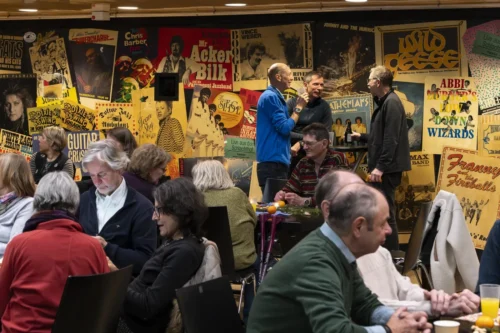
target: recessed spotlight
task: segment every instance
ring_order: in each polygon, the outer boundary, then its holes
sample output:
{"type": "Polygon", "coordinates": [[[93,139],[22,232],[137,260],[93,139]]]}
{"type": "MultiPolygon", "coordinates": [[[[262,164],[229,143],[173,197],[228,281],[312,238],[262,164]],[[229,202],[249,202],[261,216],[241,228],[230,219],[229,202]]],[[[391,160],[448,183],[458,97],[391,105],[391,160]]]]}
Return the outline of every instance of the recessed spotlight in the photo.
{"type": "Polygon", "coordinates": [[[39,10],[37,9],[30,9],[22,8],[18,10],[21,12],[36,12],[39,10]]]}
{"type": "Polygon", "coordinates": [[[246,3],[227,3],[229,4],[225,4],[225,6],[232,7],[243,7],[247,5],[246,3]]]}
{"type": "Polygon", "coordinates": [[[124,10],[136,10],[139,8],[135,6],[120,6],[116,8],[119,8],[117,9],[124,10]]]}
{"type": "Polygon", "coordinates": [[[352,2],[357,3],[366,2],[369,0],[344,0],[347,2],[352,2]]]}

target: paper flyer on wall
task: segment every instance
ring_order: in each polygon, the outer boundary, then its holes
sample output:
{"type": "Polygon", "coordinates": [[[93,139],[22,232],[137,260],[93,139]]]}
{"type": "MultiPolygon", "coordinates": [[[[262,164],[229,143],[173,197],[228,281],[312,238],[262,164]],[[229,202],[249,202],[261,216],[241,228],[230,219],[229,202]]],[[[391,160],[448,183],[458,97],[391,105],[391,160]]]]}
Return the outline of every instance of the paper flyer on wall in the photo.
{"type": "MultiPolygon", "coordinates": [[[[293,98],[298,96],[300,94],[304,93],[305,91],[304,79],[307,74],[313,70],[308,68],[306,69],[292,69],[292,74],[294,79],[291,84],[289,88],[285,89],[282,94],[286,102],[287,101],[293,98]]],[[[270,84],[269,78],[267,78],[267,86],[271,85],[270,84]]],[[[241,89],[246,89],[241,87],[240,91],[241,93],[241,89]]]]}
{"type": "Polygon", "coordinates": [[[421,151],[422,149],[423,112],[424,108],[424,83],[398,82],[393,82],[394,92],[397,94],[401,101],[405,110],[408,128],[408,134],[410,149],[410,151],[421,151]]]}
{"type": "Polygon", "coordinates": [[[62,121],[62,110],[64,105],[62,100],[61,100],[42,107],[30,108],[29,107],[28,111],[28,118],[29,134],[31,135],[36,134],[42,132],[44,128],[51,126],[60,126],[62,121]]]}
{"type": "Polygon", "coordinates": [[[138,124],[138,120],[139,116],[131,103],[96,103],[96,130],[105,131],[117,127],[123,127],[129,129],[137,141],[139,139],[138,124]]]}
{"type": "Polygon", "coordinates": [[[474,150],[477,148],[478,114],[478,102],[476,86],[473,78],[455,77],[428,76],[425,81],[425,90],[423,124],[423,152],[435,154],[441,154],[443,147],[448,146],[474,150]]]}
{"type": "Polygon", "coordinates": [[[262,90],[267,88],[267,70],[273,63],[285,63],[292,69],[302,69],[313,68],[313,45],[312,33],[310,24],[296,24],[292,25],[273,26],[233,30],[231,32],[231,39],[233,62],[233,90],[238,91],[242,88],[253,90],[262,90]]]}
{"type": "Polygon", "coordinates": [[[411,166],[411,171],[403,172],[401,183],[395,190],[396,218],[399,232],[412,232],[418,217],[420,207],[423,202],[428,202],[433,200],[435,195],[435,179],[434,156],[423,152],[410,152],[411,166]]]}
{"type": "Polygon", "coordinates": [[[144,89],[135,90],[131,92],[133,106],[135,110],[135,113],[139,115],[138,123],[139,131],[139,138],[138,145],[149,144],[156,144],[159,128],[158,119],[156,109],[156,102],[154,100],[154,88],[142,88],[144,89]]]}
{"type": "Polygon", "coordinates": [[[256,136],[257,107],[258,100],[262,94],[262,92],[250,90],[243,88],[239,91],[239,95],[243,103],[244,107],[244,116],[243,123],[242,127],[240,131],[240,137],[247,138],[255,140],[256,136]]]}
{"type": "Polygon", "coordinates": [[[316,65],[317,70],[323,75],[325,83],[325,88],[323,92],[323,97],[334,97],[346,95],[361,94],[369,93],[367,82],[371,68],[375,66],[375,40],[373,27],[334,23],[320,23],[316,30],[318,36],[316,39],[320,44],[318,48],[318,62],[316,65]]]}
{"type": "Polygon", "coordinates": [[[491,157],[500,157],[500,115],[483,115],[479,117],[478,142],[478,152],[480,156],[491,157]]]}
{"type": "Polygon", "coordinates": [[[469,230],[474,246],[478,249],[484,249],[487,237],[493,224],[500,216],[500,168],[498,168],[498,159],[494,158],[478,156],[476,151],[449,147],[444,147],[442,156],[436,192],[437,194],[441,189],[455,194],[462,207],[466,224],[469,230]]]}
{"type": "Polygon", "coordinates": [[[468,28],[463,37],[463,41],[467,54],[470,70],[472,75],[475,79],[478,92],[480,110],[483,114],[490,113],[500,113],[500,73],[498,69],[500,66],[500,59],[489,54],[480,51],[485,48],[489,50],[498,50],[500,35],[500,20],[496,20],[468,28]]]}
{"type": "Polygon", "coordinates": [[[69,131],[93,131],[96,127],[96,114],[95,110],[90,109],[80,104],[78,104],[70,100],[63,100],[63,103],[61,115],[61,122],[60,126],[69,131]]]}
{"type": "Polygon", "coordinates": [[[468,65],[462,38],[466,30],[466,20],[460,21],[450,21],[382,26],[375,27],[375,40],[376,62],[390,69],[394,74],[394,79],[398,81],[423,83],[426,76],[434,75],[441,76],[468,76],[468,65]]]}
{"type": "Polygon", "coordinates": [[[224,135],[230,135],[239,136],[244,116],[244,109],[242,100],[237,94],[216,89],[211,89],[200,86],[195,86],[193,92],[193,97],[186,135],[186,140],[184,152],[186,157],[205,157],[224,156],[224,135]]]}
{"type": "Polygon", "coordinates": [[[26,135],[29,135],[28,124],[27,109],[35,106],[36,92],[36,75],[32,74],[0,74],[0,103],[1,107],[0,118],[0,128],[26,135]]]}
{"type": "Polygon", "coordinates": [[[22,35],[0,34],[0,45],[2,45],[2,54],[0,58],[0,74],[10,74],[21,73],[22,61],[24,49],[24,41],[22,35]]]}
{"type": "Polygon", "coordinates": [[[232,74],[233,76],[230,30],[226,29],[208,28],[159,28],[158,53],[158,60],[156,66],[157,72],[174,73],[179,73],[179,82],[184,83],[184,89],[193,89],[195,85],[200,85],[215,89],[226,90],[233,90],[232,74]]]}
{"type": "Polygon", "coordinates": [[[95,101],[110,101],[113,82],[113,78],[116,49],[118,35],[117,31],[94,29],[70,29],[69,33],[70,47],[76,79],[76,83],[81,100],[81,103],[90,108],[94,108],[95,101]]]}
{"type": "Polygon", "coordinates": [[[37,74],[38,82],[38,96],[45,96],[46,92],[46,86],[57,85],[61,85],[63,90],[69,89],[73,87],[67,51],[64,38],[59,36],[54,30],[43,34],[39,33],[36,40],[29,49],[30,60],[33,74],[37,74]]]}
{"type": "Polygon", "coordinates": [[[135,28],[130,28],[119,32],[116,54],[112,96],[112,101],[120,103],[132,103],[132,91],[144,88],[151,87],[154,83],[156,69],[154,63],[158,49],[156,44],[157,38],[156,33],[157,29],[135,28]]]}
{"type": "Polygon", "coordinates": [[[31,136],[29,136],[13,132],[1,128],[0,133],[0,154],[7,153],[15,153],[22,154],[29,162],[33,153],[32,146],[33,148],[32,140],[31,136]]]}

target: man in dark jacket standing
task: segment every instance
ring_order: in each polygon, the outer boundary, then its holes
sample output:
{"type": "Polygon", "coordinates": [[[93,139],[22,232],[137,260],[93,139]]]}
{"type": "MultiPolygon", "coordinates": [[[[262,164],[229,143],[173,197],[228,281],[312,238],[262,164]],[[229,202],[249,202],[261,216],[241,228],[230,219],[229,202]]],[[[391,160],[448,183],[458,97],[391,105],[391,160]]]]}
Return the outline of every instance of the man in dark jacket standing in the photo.
{"type": "Polygon", "coordinates": [[[378,66],[371,69],[368,81],[368,86],[377,106],[372,116],[371,123],[371,130],[369,134],[361,134],[354,132],[352,137],[368,143],[368,169],[370,173],[370,181],[373,187],[380,189],[384,194],[388,202],[390,210],[390,219],[389,223],[393,231],[385,243],[385,247],[390,250],[398,250],[399,246],[395,209],[395,190],[401,183],[402,172],[411,170],[407,122],[404,108],[399,98],[392,89],[393,75],[385,66],[378,66]]]}

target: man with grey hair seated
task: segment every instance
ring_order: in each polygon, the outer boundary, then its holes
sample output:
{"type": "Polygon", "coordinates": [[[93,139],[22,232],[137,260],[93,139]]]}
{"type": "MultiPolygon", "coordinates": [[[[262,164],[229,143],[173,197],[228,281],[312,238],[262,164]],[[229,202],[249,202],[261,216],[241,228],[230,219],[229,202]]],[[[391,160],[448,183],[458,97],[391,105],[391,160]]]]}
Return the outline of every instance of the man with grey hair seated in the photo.
{"type": "Polygon", "coordinates": [[[84,234],[74,215],[79,205],[79,192],[76,184],[66,172],[54,171],[42,177],[34,195],[33,205],[35,213],[26,223],[22,234],[13,238],[7,246],[0,274],[0,317],[2,321],[0,329],[3,332],[50,332],[54,322],[66,281],[68,276],[100,274],[109,272],[106,256],[97,240],[84,234]]]}
{"type": "Polygon", "coordinates": [[[334,187],[335,177],[324,176],[318,185],[323,190],[325,199],[319,202],[325,221],[321,227],[311,233],[277,263],[265,278],[254,301],[249,320],[247,333],[342,332],[369,333],[430,331],[431,325],[427,323],[426,313],[421,312],[409,313],[403,308],[394,310],[381,304],[363,282],[356,267],[356,258],[375,251],[391,232],[388,222],[389,216],[389,207],[383,195],[378,191],[362,183],[348,184],[341,188],[334,187]]]}
{"type": "Polygon", "coordinates": [[[146,198],[127,185],[122,175],[129,162],[127,155],[117,147],[113,140],[107,139],[91,143],[82,161],[83,167],[87,169],[95,187],[82,194],[79,212],[79,221],[85,232],[99,240],[108,257],[119,269],[130,265],[134,265],[133,274],[138,276],[144,264],[152,255],[156,248],[157,242],[157,229],[156,224],[152,219],[154,209],[152,203],[146,198]]]}

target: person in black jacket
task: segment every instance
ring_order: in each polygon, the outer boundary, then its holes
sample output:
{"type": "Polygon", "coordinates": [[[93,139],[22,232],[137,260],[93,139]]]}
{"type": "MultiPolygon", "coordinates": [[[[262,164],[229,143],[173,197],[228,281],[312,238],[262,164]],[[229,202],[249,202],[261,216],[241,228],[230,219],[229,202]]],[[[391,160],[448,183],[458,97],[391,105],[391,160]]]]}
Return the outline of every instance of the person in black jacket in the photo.
{"type": "Polygon", "coordinates": [[[405,111],[401,101],[392,89],[393,75],[390,70],[381,65],[371,69],[368,81],[368,87],[373,96],[377,106],[372,116],[371,123],[371,130],[369,134],[353,133],[352,138],[368,143],[368,169],[370,173],[370,181],[373,187],[380,189],[384,194],[388,202],[390,210],[390,225],[393,230],[392,234],[388,237],[384,246],[390,250],[398,250],[399,245],[395,211],[395,189],[401,184],[402,172],[411,170],[408,130],[405,111]]]}
{"type": "Polygon", "coordinates": [[[156,224],[152,219],[153,205],[147,198],[127,185],[122,173],[128,164],[129,160],[124,151],[119,148],[113,140],[107,139],[90,144],[88,149],[82,160],[82,164],[88,171],[95,186],[81,195],[79,211],[77,215],[85,233],[98,239],[103,247],[106,254],[113,264],[120,268],[133,265],[133,275],[137,276],[146,262],[152,255],[157,246],[157,239],[156,224]]]}
{"type": "Polygon", "coordinates": [[[182,288],[198,270],[202,263],[205,249],[201,239],[201,226],[208,215],[208,209],[204,202],[203,194],[186,178],[177,178],[159,186],[154,192],[155,208],[153,218],[158,224],[161,236],[166,240],[161,247],[157,249],[152,258],[147,261],[138,277],[129,285],[123,307],[123,310],[117,333],[140,333],[144,332],[153,333],[164,333],[169,322],[176,289],[182,288]]]}

